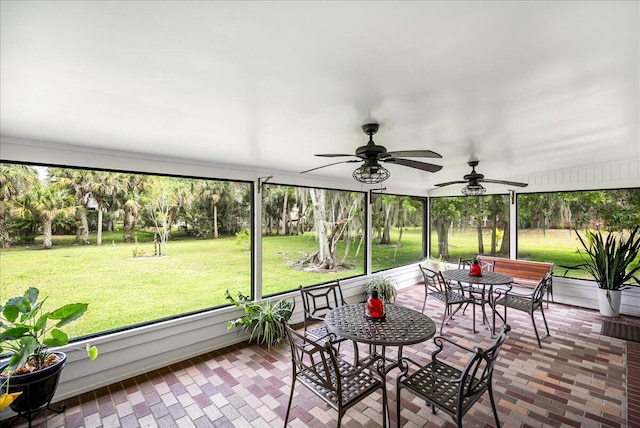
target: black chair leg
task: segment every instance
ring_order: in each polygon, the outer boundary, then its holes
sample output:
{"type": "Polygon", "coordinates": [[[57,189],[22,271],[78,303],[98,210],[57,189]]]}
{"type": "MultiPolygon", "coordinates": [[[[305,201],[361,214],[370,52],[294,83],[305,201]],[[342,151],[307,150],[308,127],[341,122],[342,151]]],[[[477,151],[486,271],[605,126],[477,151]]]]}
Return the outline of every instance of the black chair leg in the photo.
{"type": "Polygon", "coordinates": [[[472,324],[473,332],[476,333],[476,315],[475,304],[473,304],[472,309],[472,318],[473,316],[472,324]]]}
{"type": "Polygon", "coordinates": [[[396,409],[396,413],[397,427],[400,428],[401,426],[401,413],[400,415],[401,409],[401,390],[399,382],[399,380],[396,385],[397,389],[396,409]]]}
{"type": "Polygon", "coordinates": [[[550,336],[550,332],[549,331],[548,326],[542,305],[540,307],[542,315],[545,325],[547,333],[547,336],[550,336]]]}
{"type": "Polygon", "coordinates": [[[500,428],[500,422],[499,422],[497,410],[495,402],[492,388],[491,384],[489,384],[488,393],[489,391],[490,401],[495,420],[496,424],[496,428],[500,428]]]}
{"type": "Polygon", "coordinates": [[[296,380],[296,373],[294,373],[292,379],[292,383],[288,406],[285,418],[284,425],[285,428],[287,427],[288,420],[291,408],[294,391],[295,384],[296,380]]]}
{"type": "Polygon", "coordinates": [[[539,347],[542,348],[541,343],[537,329],[535,321],[533,312],[530,313],[532,323],[533,325],[539,347]]]}

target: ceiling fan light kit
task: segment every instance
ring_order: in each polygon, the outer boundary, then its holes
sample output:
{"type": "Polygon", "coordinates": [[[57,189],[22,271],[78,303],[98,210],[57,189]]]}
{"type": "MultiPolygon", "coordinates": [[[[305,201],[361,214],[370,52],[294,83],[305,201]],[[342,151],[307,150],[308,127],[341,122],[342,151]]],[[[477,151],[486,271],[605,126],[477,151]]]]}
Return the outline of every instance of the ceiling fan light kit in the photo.
{"type": "Polygon", "coordinates": [[[372,165],[365,164],[356,169],[352,174],[353,178],[360,182],[367,184],[375,184],[380,183],[384,181],[390,177],[390,172],[385,168],[378,164],[372,165]]]}
{"type": "Polygon", "coordinates": [[[471,184],[471,183],[466,186],[462,188],[461,192],[466,196],[478,196],[483,194],[486,193],[486,188],[481,185],[477,183],[471,184]]]}

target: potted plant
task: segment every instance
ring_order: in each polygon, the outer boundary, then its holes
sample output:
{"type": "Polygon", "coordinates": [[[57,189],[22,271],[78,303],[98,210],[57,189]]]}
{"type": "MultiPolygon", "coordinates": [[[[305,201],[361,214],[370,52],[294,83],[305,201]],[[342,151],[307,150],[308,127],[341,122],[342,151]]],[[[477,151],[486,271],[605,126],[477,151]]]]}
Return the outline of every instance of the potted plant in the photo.
{"type": "Polygon", "coordinates": [[[263,343],[267,345],[268,349],[273,345],[280,343],[286,336],[286,330],[285,325],[293,314],[294,307],[294,303],[286,300],[280,300],[274,304],[268,301],[262,304],[255,303],[248,297],[238,291],[238,299],[234,299],[230,294],[227,289],[225,295],[226,299],[237,307],[244,309],[246,315],[228,322],[228,329],[238,327],[245,331],[250,331],[250,336],[249,341],[255,339],[257,343],[263,343]]]}
{"type": "Polygon", "coordinates": [[[379,298],[386,303],[390,303],[394,302],[397,296],[397,288],[395,283],[396,282],[392,280],[383,276],[377,276],[364,284],[362,291],[366,298],[371,295],[373,290],[377,290],[379,298]]]}
{"type": "Polygon", "coordinates": [[[598,284],[599,302],[600,313],[607,316],[618,316],[620,312],[620,304],[621,290],[628,286],[640,286],[640,278],[636,275],[640,270],[640,263],[638,259],[640,252],[640,226],[636,226],[628,236],[622,234],[618,235],[611,233],[604,240],[601,233],[588,230],[584,239],[576,232],[584,251],[578,251],[585,262],[576,267],[585,269],[595,280],[598,284]]]}
{"type": "MultiPolygon", "coordinates": [[[[65,364],[66,354],[49,348],[68,345],[68,336],[60,328],[74,321],[83,315],[89,305],[85,303],[68,304],[49,312],[44,312],[43,305],[46,301],[46,297],[39,301],[39,289],[31,287],[23,295],[10,298],[4,305],[0,306],[0,354],[11,352],[9,358],[0,365],[0,412],[9,406],[19,415],[26,414],[30,422],[32,412],[50,404],[58,384],[59,375],[65,364]]],[[[86,345],[89,358],[94,360],[98,354],[97,348],[86,345]]]]}

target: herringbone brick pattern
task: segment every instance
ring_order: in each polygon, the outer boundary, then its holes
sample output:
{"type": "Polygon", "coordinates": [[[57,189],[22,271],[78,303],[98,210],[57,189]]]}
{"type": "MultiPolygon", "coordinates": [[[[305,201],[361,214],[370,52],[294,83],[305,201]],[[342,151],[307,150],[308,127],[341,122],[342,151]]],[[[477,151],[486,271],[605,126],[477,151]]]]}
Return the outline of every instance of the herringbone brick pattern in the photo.
{"type": "MultiPolygon", "coordinates": [[[[501,424],[506,427],[625,427],[640,426],[640,391],[638,387],[640,360],[640,344],[600,335],[601,317],[594,311],[551,303],[546,311],[552,337],[543,337],[543,349],[538,348],[528,314],[514,312],[508,316],[512,328],[495,369],[494,386],[501,424]]],[[[210,353],[66,400],[66,411],[58,415],[51,413],[40,415],[33,425],[41,427],[282,427],[291,385],[290,353],[286,345],[271,350],[255,345],[238,345],[210,353]]],[[[334,427],[337,421],[336,413],[308,390],[297,384],[289,427],[334,427]]],[[[419,399],[404,391],[402,398],[402,423],[404,427],[453,427],[452,419],[440,413],[435,415],[419,399]]],[[[492,342],[487,328],[479,323],[478,333],[471,333],[470,311],[465,315],[457,315],[444,330],[444,335],[467,346],[488,347],[492,342]]],[[[381,394],[377,392],[347,412],[342,422],[347,427],[381,427],[381,394]]],[[[488,394],[464,418],[465,427],[489,427],[494,425],[488,394]]],[[[397,303],[420,310],[424,294],[422,284],[400,290],[397,303]]],[[[431,341],[404,348],[404,355],[426,363],[435,347],[431,341]]],[[[392,426],[395,426],[396,390],[394,369],[387,378],[392,426]]],[[[443,308],[437,301],[428,301],[425,312],[439,324],[443,308]]],[[[348,358],[353,355],[349,344],[343,344],[341,350],[348,358]]],[[[448,358],[455,365],[463,362],[457,353],[448,358]]],[[[638,319],[625,317],[624,322],[640,324],[638,319]]],[[[13,426],[25,427],[26,423],[20,421],[13,426]]],[[[544,328],[541,318],[537,319],[542,332],[544,328]]]]}

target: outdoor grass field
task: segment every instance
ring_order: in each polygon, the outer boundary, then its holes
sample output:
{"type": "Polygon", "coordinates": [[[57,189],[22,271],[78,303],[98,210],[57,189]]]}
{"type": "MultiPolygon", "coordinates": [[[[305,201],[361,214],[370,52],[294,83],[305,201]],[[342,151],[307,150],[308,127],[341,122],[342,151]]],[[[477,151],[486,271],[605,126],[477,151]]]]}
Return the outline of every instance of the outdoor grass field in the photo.
{"type": "MultiPolygon", "coordinates": [[[[567,229],[552,229],[544,231],[540,229],[519,229],[518,234],[518,259],[554,263],[554,275],[559,276],[565,275],[572,278],[590,278],[586,271],[580,270],[568,270],[563,266],[575,266],[584,262],[577,250],[581,245],[574,231],[567,229]]],[[[471,259],[478,254],[478,248],[475,230],[462,232],[454,232],[449,235],[449,259],[455,261],[459,258],[471,259]]],[[[483,238],[485,253],[490,251],[490,232],[484,232],[483,238]]],[[[432,252],[437,250],[437,236],[435,232],[431,236],[431,244],[432,252]]],[[[433,257],[438,257],[436,252],[433,257]]]]}
{"type": "MultiPolygon", "coordinates": [[[[54,249],[44,250],[39,246],[19,247],[0,251],[0,302],[4,303],[9,297],[23,294],[28,287],[37,287],[48,300],[45,308],[53,309],[70,302],[88,302],[90,308],[84,316],[65,329],[72,338],[227,304],[223,295],[228,288],[234,296],[238,291],[250,295],[251,281],[251,254],[247,245],[238,245],[235,238],[207,239],[188,239],[177,232],[167,246],[167,257],[154,257],[153,235],[140,231],[137,244],[122,243],[122,233],[103,233],[103,245],[73,246],[73,236],[54,236],[54,249]]],[[[304,271],[295,268],[289,263],[317,250],[317,244],[312,233],[294,236],[263,236],[262,278],[263,295],[272,295],[306,285],[360,275],[364,273],[364,248],[356,255],[357,242],[352,244],[349,257],[345,260],[352,268],[329,273],[304,271]]],[[[545,236],[538,230],[519,230],[520,258],[553,261],[558,265],[574,265],[582,261],[576,251],[578,241],[566,230],[547,231],[545,236]]],[[[372,253],[373,272],[418,261],[422,253],[421,230],[417,228],[404,230],[401,246],[374,246],[372,253]]],[[[477,254],[476,231],[461,233],[452,233],[450,237],[450,258],[471,257],[477,254]]],[[[339,243],[336,255],[339,261],[344,256],[345,244],[339,243]]],[[[398,238],[396,230],[391,240],[398,238]]],[[[556,274],[563,274],[556,267],[556,274]]],[[[89,241],[95,242],[93,234],[89,241]]],[[[489,243],[488,234],[484,242],[489,243]]]]}

